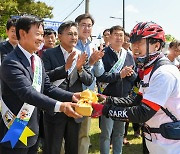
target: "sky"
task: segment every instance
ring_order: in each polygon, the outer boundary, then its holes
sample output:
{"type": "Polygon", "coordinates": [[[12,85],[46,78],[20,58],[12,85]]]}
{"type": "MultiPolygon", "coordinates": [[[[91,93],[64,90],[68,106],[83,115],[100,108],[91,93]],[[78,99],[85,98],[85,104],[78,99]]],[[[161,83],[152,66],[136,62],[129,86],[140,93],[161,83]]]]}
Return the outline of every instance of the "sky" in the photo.
{"type": "MultiPolygon", "coordinates": [[[[170,34],[176,38],[180,40],[180,0],[125,0],[125,31],[129,33],[138,22],[153,21],[162,26],[166,34],[170,34]]],[[[123,25],[122,19],[116,19],[123,17],[123,0],[89,0],[89,12],[93,17],[95,19],[95,23],[93,27],[93,35],[97,36],[102,33],[104,29],[109,28],[115,25],[123,25]],[[115,17],[115,19],[109,17],[111,16],[115,17]]],[[[83,0],[39,0],[44,2],[48,5],[54,7],[53,12],[54,17],[50,20],[62,22],[83,0]]],[[[84,1],[73,14],[68,17],[65,21],[74,20],[79,15],[85,13],[85,0],[84,1]]]]}

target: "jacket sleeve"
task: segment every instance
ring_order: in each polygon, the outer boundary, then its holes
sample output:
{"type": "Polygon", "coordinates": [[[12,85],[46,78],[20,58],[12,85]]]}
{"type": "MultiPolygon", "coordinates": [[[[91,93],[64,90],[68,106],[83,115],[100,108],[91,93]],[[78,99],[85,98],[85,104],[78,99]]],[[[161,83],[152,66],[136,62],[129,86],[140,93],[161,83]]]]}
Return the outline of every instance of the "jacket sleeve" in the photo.
{"type": "Polygon", "coordinates": [[[45,78],[44,82],[41,84],[44,84],[44,91],[46,95],[42,94],[43,93],[38,92],[33,88],[32,83],[28,76],[29,74],[22,64],[21,65],[18,61],[7,59],[6,61],[5,59],[0,69],[1,78],[3,81],[7,86],[5,87],[9,88],[9,92],[5,93],[6,97],[9,93],[13,94],[11,99],[16,98],[19,104],[25,102],[47,111],[54,112],[54,107],[57,101],[57,100],[62,101],[66,100],[71,102],[72,98],[72,93],[65,91],[50,84],[49,77],[48,77],[43,68],[43,75],[45,78]],[[56,99],[49,98],[52,97],[56,99]]]}
{"type": "Polygon", "coordinates": [[[105,72],[99,77],[97,77],[97,81],[102,82],[109,83],[118,82],[116,81],[121,80],[120,73],[111,73],[105,72]]]}
{"type": "Polygon", "coordinates": [[[142,95],[138,94],[136,94],[138,95],[134,98],[128,95],[127,97],[123,97],[119,98],[121,97],[116,97],[108,96],[106,99],[106,104],[112,104],[116,106],[123,107],[129,107],[136,106],[140,104],[142,99],[142,95]]]}
{"type": "Polygon", "coordinates": [[[102,59],[100,59],[100,60],[96,62],[93,66],[93,68],[92,68],[94,72],[94,76],[97,77],[101,76],[104,72],[105,70],[104,69],[104,65],[102,61],[102,59]]]}
{"type": "Polygon", "coordinates": [[[134,73],[130,76],[125,78],[131,82],[134,82],[136,80],[137,76],[138,76],[136,72],[134,70],[134,73]]]}
{"type": "Polygon", "coordinates": [[[142,99],[141,101],[140,98],[136,98],[135,100],[126,98],[118,98],[120,99],[113,97],[115,98],[111,98],[111,101],[110,99],[108,104],[107,102],[104,106],[103,111],[103,115],[104,115],[113,119],[114,120],[126,121],[128,120],[135,123],[143,123],[147,121],[156,114],[156,113],[160,108],[160,106],[154,103],[152,104],[157,107],[153,108],[152,109],[151,105],[144,103],[142,99]],[[133,103],[138,104],[140,104],[136,106],[132,106],[133,103]],[[112,102],[115,101],[116,103],[112,102]],[[127,107],[130,106],[132,107],[127,107]],[[135,102],[136,101],[138,102],[135,102]]]}
{"type": "Polygon", "coordinates": [[[68,73],[65,69],[65,65],[59,66],[55,68],[52,67],[53,58],[49,55],[53,53],[48,52],[51,50],[45,50],[47,51],[43,52],[42,58],[46,72],[49,77],[51,82],[53,82],[60,79],[66,78],[68,75],[68,73]]]}

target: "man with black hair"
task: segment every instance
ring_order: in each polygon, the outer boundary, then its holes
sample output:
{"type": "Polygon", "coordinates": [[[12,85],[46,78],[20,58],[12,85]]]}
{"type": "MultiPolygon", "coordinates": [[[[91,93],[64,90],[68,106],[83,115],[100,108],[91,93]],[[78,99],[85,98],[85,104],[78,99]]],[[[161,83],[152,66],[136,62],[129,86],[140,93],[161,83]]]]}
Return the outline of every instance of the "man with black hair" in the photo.
{"type": "MultiPolygon", "coordinates": [[[[80,51],[75,48],[78,40],[78,31],[76,22],[68,21],[70,22],[65,22],[60,25],[58,29],[58,38],[60,42],[60,45],[54,48],[48,49],[43,53],[42,59],[47,73],[50,78],[50,81],[59,87],[65,90],[72,92],[79,92],[83,91],[82,84],[89,86],[93,81],[93,76],[91,73],[90,68],[87,61],[87,54],[80,51]]],[[[45,143],[47,143],[45,147],[45,154],[59,154],[61,147],[63,139],[64,137],[65,143],[64,149],[66,154],[78,154],[78,139],[79,133],[80,123],[76,123],[74,118],[69,117],[63,113],[58,113],[53,116],[45,112],[44,114],[45,132],[45,139],[46,137],[45,143]],[[53,135],[52,133],[53,130],[53,135]]]]}
{"type": "Polygon", "coordinates": [[[8,40],[4,42],[0,43],[0,47],[1,61],[5,58],[7,54],[11,52],[16,46],[18,42],[16,35],[16,25],[17,19],[13,18],[11,18],[7,21],[6,28],[6,33],[8,37],[8,40]]]}
{"type": "Polygon", "coordinates": [[[38,54],[41,58],[43,53],[46,49],[50,48],[54,48],[55,47],[56,39],[56,33],[53,29],[49,28],[45,29],[44,30],[44,44],[41,50],[38,51],[38,54]]]}
{"type": "MultiPolygon", "coordinates": [[[[103,57],[104,53],[102,50],[97,50],[97,48],[95,44],[90,40],[90,38],[92,34],[92,29],[94,24],[94,20],[92,16],[90,14],[86,13],[87,14],[82,14],[78,16],[75,20],[75,21],[78,25],[78,32],[79,38],[76,47],[79,50],[83,53],[86,53],[88,56],[88,63],[91,68],[91,71],[94,77],[95,77],[93,83],[89,86],[83,85],[83,90],[88,89],[92,90],[94,91],[96,87],[96,78],[104,73],[104,69],[103,64],[101,58],[103,57]]],[[[91,118],[89,117],[84,117],[83,122],[82,120],[78,120],[81,122],[81,126],[79,136],[79,154],[88,154],[88,150],[90,145],[89,131],[90,131],[91,118]]]]}
{"type": "Polygon", "coordinates": [[[33,154],[37,153],[37,141],[39,130],[39,109],[43,109],[53,115],[56,112],[63,112],[70,117],[77,118],[83,117],[76,113],[73,108],[78,105],[70,101],[77,102],[80,96],[78,93],[74,93],[68,92],[57,87],[51,84],[49,78],[46,74],[40,58],[35,54],[41,44],[43,40],[43,21],[35,16],[23,16],[18,19],[16,26],[16,35],[19,43],[13,51],[4,59],[0,68],[0,76],[2,83],[2,98],[3,102],[2,109],[2,119],[0,122],[0,141],[1,139],[0,148],[0,153],[3,154],[7,153],[10,154],[33,154]]]}
{"type": "Polygon", "coordinates": [[[109,41],[110,37],[109,39],[110,35],[110,29],[105,29],[103,32],[103,38],[104,42],[103,46],[104,48],[109,46],[109,45],[110,39],[109,41]]]}
{"type": "Polygon", "coordinates": [[[134,98],[128,97],[125,98],[107,97],[103,110],[103,114],[108,117],[112,118],[114,120],[120,120],[124,121],[128,120],[134,122],[141,123],[145,123],[144,132],[146,144],[148,149],[150,153],[155,154],[179,154],[180,150],[180,133],[179,129],[180,111],[180,74],[179,70],[175,66],[171,64],[169,60],[162,54],[161,50],[164,45],[165,39],[165,34],[163,28],[159,25],[153,22],[140,22],[135,26],[131,32],[130,36],[130,40],[132,44],[132,48],[133,54],[137,57],[137,61],[138,67],[144,69],[144,75],[140,87],[138,95],[134,98]]]}

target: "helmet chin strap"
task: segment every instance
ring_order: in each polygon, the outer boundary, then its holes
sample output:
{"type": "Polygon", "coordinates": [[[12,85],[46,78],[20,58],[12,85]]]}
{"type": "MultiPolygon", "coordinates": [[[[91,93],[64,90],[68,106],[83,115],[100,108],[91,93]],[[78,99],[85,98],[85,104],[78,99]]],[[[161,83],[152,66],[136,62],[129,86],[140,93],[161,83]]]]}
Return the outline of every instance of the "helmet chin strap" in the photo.
{"type": "Polygon", "coordinates": [[[146,53],[145,64],[148,63],[149,59],[149,38],[146,38],[146,53]]]}
{"type": "Polygon", "coordinates": [[[137,67],[143,69],[150,66],[153,62],[158,57],[159,53],[160,52],[154,52],[150,54],[149,51],[149,38],[146,38],[146,55],[142,57],[139,57],[136,59],[137,67]]]}

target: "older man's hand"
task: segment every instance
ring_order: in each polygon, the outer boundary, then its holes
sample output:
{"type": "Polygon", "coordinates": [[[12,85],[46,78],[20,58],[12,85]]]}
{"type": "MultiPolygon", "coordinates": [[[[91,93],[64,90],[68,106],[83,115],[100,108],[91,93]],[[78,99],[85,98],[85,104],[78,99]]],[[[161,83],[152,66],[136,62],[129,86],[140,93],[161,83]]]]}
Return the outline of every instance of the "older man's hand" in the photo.
{"type": "Polygon", "coordinates": [[[70,102],[63,102],[60,107],[60,111],[65,113],[68,117],[72,117],[76,119],[77,118],[82,118],[82,115],[80,115],[76,112],[74,111],[76,110],[74,110],[77,105],[78,107],[78,104],[70,102]]]}
{"type": "Polygon", "coordinates": [[[80,92],[75,92],[77,93],[74,93],[72,97],[72,101],[76,103],[80,100],[80,92]]]}

